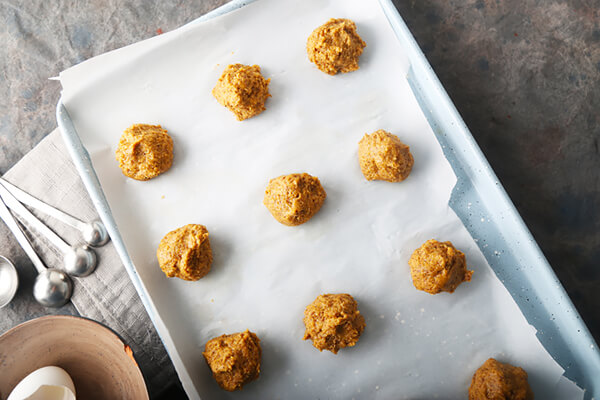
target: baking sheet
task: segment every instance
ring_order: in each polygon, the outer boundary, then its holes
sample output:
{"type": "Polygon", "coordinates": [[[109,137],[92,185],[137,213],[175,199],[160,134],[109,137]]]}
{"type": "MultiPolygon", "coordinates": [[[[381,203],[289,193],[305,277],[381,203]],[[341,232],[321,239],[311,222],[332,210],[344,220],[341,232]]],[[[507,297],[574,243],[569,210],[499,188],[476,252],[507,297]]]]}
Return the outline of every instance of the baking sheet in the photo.
{"type": "Polygon", "coordinates": [[[491,355],[527,368],[536,395],[542,398],[581,398],[581,393],[571,384],[569,397],[556,397],[562,369],[550,358],[452,210],[447,205],[455,177],[404,79],[409,65],[376,1],[287,1],[261,0],[229,15],[184,28],[61,73],[63,100],[90,155],[135,266],[168,332],[161,330],[190,397],[228,398],[212,380],[200,352],[210,337],[250,328],[263,340],[262,378],[234,396],[246,398],[365,398],[465,397],[472,372],[491,355]],[[322,292],[349,292],[357,299],[368,326],[357,347],[336,354],[320,353],[303,340],[302,310],[322,292]],[[134,122],[161,123],[175,139],[175,164],[169,172],[147,183],[124,179],[113,157],[121,131],[134,122]],[[406,261],[414,249],[431,237],[451,241],[466,253],[470,267],[476,271],[472,283],[463,284],[454,294],[429,295],[413,289],[406,261]],[[191,221],[208,226],[216,258],[211,274],[195,283],[167,279],[158,268],[154,255],[157,244],[166,232],[191,221]],[[310,223],[292,228],[277,224],[262,205],[262,194],[268,179],[282,174],[303,171],[319,176],[329,196],[324,207],[310,223]],[[307,61],[304,47],[309,32],[332,16],[353,18],[367,46],[358,72],[332,77],[323,74],[307,61]],[[260,64],[272,85],[266,113],[240,123],[209,94],[225,65],[236,62],[260,64]],[[401,184],[364,181],[356,160],[356,144],[363,134],[381,128],[390,130],[411,146],[416,165],[409,179],[401,184]]]}

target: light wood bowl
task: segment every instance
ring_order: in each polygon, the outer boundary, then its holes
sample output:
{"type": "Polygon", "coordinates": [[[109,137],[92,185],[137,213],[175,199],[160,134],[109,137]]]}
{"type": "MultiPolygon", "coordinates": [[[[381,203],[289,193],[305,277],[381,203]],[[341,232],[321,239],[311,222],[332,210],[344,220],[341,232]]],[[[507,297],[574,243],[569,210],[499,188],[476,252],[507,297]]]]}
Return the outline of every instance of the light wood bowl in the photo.
{"type": "Polygon", "coordinates": [[[96,399],[145,400],[149,398],[143,377],[129,347],[111,330],[94,321],[72,316],[45,316],[20,324],[0,336],[0,399],[5,400],[16,385],[28,374],[39,368],[52,365],[60,367],[67,371],[73,380],[78,399],[96,399]]]}

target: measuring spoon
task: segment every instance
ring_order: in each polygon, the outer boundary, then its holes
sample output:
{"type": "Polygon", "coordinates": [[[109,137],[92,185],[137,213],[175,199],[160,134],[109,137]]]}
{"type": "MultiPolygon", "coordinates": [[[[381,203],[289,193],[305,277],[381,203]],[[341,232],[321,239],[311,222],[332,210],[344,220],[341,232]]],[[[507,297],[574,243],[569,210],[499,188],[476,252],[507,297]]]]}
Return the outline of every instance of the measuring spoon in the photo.
{"type": "Polygon", "coordinates": [[[63,255],[63,263],[65,271],[71,275],[79,277],[87,276],[93,272],[96,266],[97,258],[95,252],[86,246],[70,246],[49,228],[40,221],[15,198],[8,191],[4,186],[0,185],[0,194],[6,205],[26,221],[37,231],[48,239],[63,255]]]}
{"type": "Polygon", "coordinates": [[[0,255],[0,308],[8,305],[13,298],[17,290],[19,281],[17,272],[15,267],[11,261],[4,257],[0,255]]]}
{"type": "Polygon", "coordinates": [[[38,272],[33,289],[34,298],[42,305],[50,307],[59,307],[67,303],[70,299],[72,294],[73,286],[72,282],[68,275],[62,271],[51,268],[46,268],[34,250],[29,241],[8,209],[5,203],[0,198],[0,218],[4,221],[34,265],[38,272]]]}
{"type": "Polygon", "coordinates": [[[10,183],[2,178],[0,178],[0,184],[4,186],[9,192],[21,202],[35,208],[80,231],[85,242],[91,246],[96,247],[100,247],[107,243],[110,238],[105,227],[99,219],[88,223],[80,220],[68,214],[45,203],[19,188],[10,183]]]}

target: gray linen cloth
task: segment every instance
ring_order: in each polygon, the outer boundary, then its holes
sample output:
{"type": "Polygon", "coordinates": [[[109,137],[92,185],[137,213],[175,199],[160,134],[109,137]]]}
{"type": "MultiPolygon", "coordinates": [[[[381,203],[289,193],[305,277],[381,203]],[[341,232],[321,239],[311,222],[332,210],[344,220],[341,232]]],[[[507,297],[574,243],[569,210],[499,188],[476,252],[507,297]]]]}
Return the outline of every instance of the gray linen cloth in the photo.
{"type": "MultiPolygon", "coordinates": [[[[112,243],[95,249],[98,257],[98,265],[94,273],[85,278],[74,278],[74,291],[71,301],[81,315],[99,322],[109,327],[119,334],[133,350],[136,359],[146,379],[148,390],[152,397],[159,395],[175,378],[175,371],[160,339],[112,243]]],[[[4,175],[5,179],[41,200],[84,221],[91,221],[99,217],[69,156],[59,130],[55,129],[4,175]]],[[[60,254],[34,231],[25,230],[41,259],[49,266],[58,266],[62,264],[60,254]]],[[[72,228],[44,214],[31,210],[49,227],[71,245],[81,242],[79,233],[72,228]]]]}

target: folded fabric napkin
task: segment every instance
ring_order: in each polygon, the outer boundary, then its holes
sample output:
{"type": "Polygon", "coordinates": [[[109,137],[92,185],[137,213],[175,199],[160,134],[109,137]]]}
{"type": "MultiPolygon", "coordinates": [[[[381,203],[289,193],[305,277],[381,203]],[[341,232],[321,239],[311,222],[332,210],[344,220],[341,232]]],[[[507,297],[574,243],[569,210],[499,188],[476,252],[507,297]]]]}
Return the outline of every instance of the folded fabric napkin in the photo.
{"type": "MultiPolygon", "coordinates": [[[[157,397],[176,377],[175,371],[163,345],[112,243],[95,249],[98,257],[98,265],[94,273],[85,278],[74,278],[74,291],[71,301],[81,315],[99,322],[113,329],[133,350],[136,359],[145,377],[151,397],[157,397]]],[[[4,175],[4,178],[39,199],[84,221],[91,221],[99,217],[69,156],[58,129],[51,133],[4,175]]],[[[46,265],[61,265],[61,255],[49,244],[32,230],[28,235],[32,239],[34,247],[46,265]]],[[[55,232],[71,245],[81,241],[79,233],[72,228],[46,215],[32,210],[36,215],[55,232]]]]}

